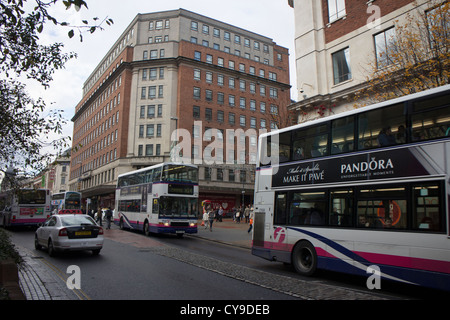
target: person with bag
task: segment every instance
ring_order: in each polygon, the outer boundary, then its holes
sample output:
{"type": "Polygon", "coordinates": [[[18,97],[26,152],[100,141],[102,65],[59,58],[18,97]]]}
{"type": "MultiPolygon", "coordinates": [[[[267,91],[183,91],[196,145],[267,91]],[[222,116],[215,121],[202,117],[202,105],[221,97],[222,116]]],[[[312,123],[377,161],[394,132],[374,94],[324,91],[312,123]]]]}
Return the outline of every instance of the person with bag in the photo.
{"type": "Polygon", "coordinates": [[[209,208],[208,213],[209,226],[211,233],[212,231],[212,227],[214,220],[215,216],[215,212],[217,211],[210,209],[212,208],[209,208]]]}
{"type": "Polygon", "coordinates": [[[248,233],[250,233],[253,227],[254,217],[254,210],[253,205],[250,210],[249,217],[249,226],[248,233]]]}
{"type": "Polygon", "coordinates": [[[209,216],[207,210],[204,210],[203,216],[202,219],[202,226],[206,227],[204,228],[206,229],[208,228],[208,224],[209,216]]]}

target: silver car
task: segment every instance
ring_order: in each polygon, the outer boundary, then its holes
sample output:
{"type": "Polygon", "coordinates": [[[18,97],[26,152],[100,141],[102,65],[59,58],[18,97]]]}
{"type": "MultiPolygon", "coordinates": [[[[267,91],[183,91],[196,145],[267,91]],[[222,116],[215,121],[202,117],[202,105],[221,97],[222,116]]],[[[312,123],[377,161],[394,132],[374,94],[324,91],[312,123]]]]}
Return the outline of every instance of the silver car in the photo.
{"type": "Polygon", "coordinates": [[[61,215],[54,215],[50,217],[36,230],[35,237],[35,247],[37,250],[46,247],[50,256],[54,256],[57,252],[66,251],[92,250],[94,255],[98,255],[103,246],[103,228],[97,225],[90,216],[81,214],[65,214],[61,215]]]}

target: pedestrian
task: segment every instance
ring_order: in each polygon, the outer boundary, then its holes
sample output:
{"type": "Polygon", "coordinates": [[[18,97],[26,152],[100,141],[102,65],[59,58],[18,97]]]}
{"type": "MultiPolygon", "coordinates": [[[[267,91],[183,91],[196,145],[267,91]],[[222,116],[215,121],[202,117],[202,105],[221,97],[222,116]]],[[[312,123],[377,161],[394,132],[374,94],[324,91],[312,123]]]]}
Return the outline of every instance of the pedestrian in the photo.
{"type": "Polygon", "coordinates": [[[203,220],[203,224],[204,224],[206,230],[208,228],[208,224],[209,216],[207,211],[205,208],[202,219],[203,220]]]}
{"type": "Polygon", "coordinates": [[[208,214],[209,222],[209,226],[211,233],[212,231],[212,226],[214,221],[215,215],[215,211],[210,208],[209,209],[208,214]]]}
{"type": "Polygon", "coordinates": [[[220,206],[218,213],[219,218],[219,222],[222,222],[222,219],[224,211],[222,206],[220,206]]]}
{"type": "Polygon", "coordinates": [[[102,210],[100,206],[98,209],[97,215],[97,219],[96,221],[101,227],[102,225],[102,210]]]}
{"type": "Polygon", "coordinates": [[[249,226],[248,233],[250,233],[253,227],[254,219],[254,212],[253,205],[250,210],[249,217],[249,226]]]}
{"type": "Polygon", "coordinates": [[[112,211],[110,207],[109,206],[106,212],[106,217],[107,225],[106,229],[110,229],[111,225],[112,213],[112,211]]]}
{"type": "Polygon", "coordinates": [[[251,205],[249,205],[245,208],[244,213],[245,223],[249,223],[250,206],[251,205]]]}
{"type": "Polygon", "coordinates": [[[243,215],[244,211],[244,207],[242,206],[241,205],[239,209],[236,213],[236,223],[240,223],[240,220],[243,215]]]}

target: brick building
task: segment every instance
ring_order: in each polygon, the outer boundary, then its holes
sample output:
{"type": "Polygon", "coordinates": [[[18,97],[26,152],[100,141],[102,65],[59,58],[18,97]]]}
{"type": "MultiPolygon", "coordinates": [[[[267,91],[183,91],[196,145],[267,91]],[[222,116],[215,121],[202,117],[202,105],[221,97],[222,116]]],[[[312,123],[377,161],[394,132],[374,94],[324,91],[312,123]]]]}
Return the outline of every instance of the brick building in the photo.
{"type": "Polygon", "coordinates": [[[170,160],[175,146],[183,141],[181,133],[188,132],[191,141],[190,146],[176,152],[179,156],[190,157],[200,168],[200,198],[215,200],[230,207],[240,205],[244,193],[246,204],[251,201],[253,194],[254,161],[257,157],[251,146],[255,144],[260,129],[269,129],[277,125],[277,120],[285,114],[290,98],[288,49],[278,46],[272,39],[183,9],[137,15],[92,73],[83,86],[83,97],[77,106],[73,120],[74,124],[73,145],[76,150],[72,153],[70,189],[81,191],[84,198],[92,198],[94,206],[113,206],[116,178],[123,173],[170,160]],[[203,162],[205,154],[215,161],[203,162]],[[171,135],[176,128],[180,129],[178,137],[171,135]]]}
{"type": "Polygon", "coordinates": [[[390,36],[394,33],[394,29],[397,23],[403,23],[408,14],[416,15],[427,8],[427,0],[400,0],[396,1],[384,0],[322,0],[318,1],[310,0],[288,0],[288,4],[295,10],[295,25],[296,67],[299,101],[293,104],[288,108],[298,112],[298,121],[300,122],[317,118],[321,112],[321,116],[352,109],[355,103],[353,95],[363,87],[370,72],[371,64],[374,60],[380,67],[380,52],[387,48],[390,36]]]}

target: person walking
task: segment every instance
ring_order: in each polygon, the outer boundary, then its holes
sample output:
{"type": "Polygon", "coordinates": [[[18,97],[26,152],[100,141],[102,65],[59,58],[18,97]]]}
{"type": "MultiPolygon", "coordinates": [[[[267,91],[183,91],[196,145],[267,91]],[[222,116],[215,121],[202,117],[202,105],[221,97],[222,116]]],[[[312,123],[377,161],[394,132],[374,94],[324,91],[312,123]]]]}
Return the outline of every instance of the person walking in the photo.
{"type": "Polygon", "coordinates": [[[208,211],[206,210],[204,210],[203,216],[202,218],[205,229],[209,228],[208,227],[208,223],[209,219],[208,211]]]}
{"type": "Polygon", "coordinates": [[[252,230],[254,221],[254,212],[253,205],[250,210],[249,217],[249,227],[248,232],[249,234],[252,230]]]}
{"type": "Polygon", "coordinates": [[[106,218],[107,224],[106,229],[110,229],[111,227],[112,211],[110,207],[108,207],[108,209],[106,211],[106,218]]]}
{"type": "Polygon", "coordinates": [[[102,225],[102,220],[103,216],[102,215],[102,210],[100,206],[98,209],[97,215],[97,219],[96,221],[101,227],[102,225]]]}
{"type": "Polygon", "coordinates": [[[215,215],[215,210],[212,210],[210,207],[208,212],[209,226],[211,233],[212,231],[212,226],[214,221],[215,215]]]}
{"type": "Polygon", "coordinates": [[[247,205],[247,207],[245,207],[244,213],[245,223],[249,223],[250,206],[251,205],[247,205]]]}

